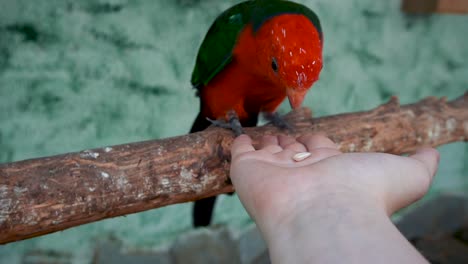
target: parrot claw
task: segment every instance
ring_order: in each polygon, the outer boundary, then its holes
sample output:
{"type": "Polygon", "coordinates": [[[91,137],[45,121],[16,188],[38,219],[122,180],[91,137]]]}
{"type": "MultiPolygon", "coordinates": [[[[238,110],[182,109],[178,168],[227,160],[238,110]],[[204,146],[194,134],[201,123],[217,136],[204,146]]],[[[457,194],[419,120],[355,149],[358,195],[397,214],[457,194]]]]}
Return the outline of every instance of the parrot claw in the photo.
{"type": "Polygon", "coordinates": [[[293,129],[293,128],[283,117],[282,118],[278,112],[270,113],[267,112],[263,113],[265,119],[270,122],[275,126],[281,129],[286,130],[292,131],[293,129]]]}
{"type": "Polygon", "coordinates": [[[227,129],[231,129],[234,133],[236,137],[242,134],[245,134],[239,119],[235,111],[231,110],[227,114],[228,121],[223,120],[221,119],[217,120],[213,120],[209,118],[205,118],[209,121],[215,126],[227,129]]]}

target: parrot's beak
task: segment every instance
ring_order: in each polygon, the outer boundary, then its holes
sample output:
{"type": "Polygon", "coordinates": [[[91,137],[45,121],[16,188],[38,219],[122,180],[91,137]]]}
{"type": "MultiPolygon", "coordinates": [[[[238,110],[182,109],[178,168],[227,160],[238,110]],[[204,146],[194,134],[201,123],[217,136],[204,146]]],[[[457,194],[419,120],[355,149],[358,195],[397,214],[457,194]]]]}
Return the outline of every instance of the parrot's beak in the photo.
{"type": "Polygon", "coordinates": [[[292,109],[296,109],[300,107],[304,99],[307,92],[307,90],[301,90],[290,88],[289,87],[286,91],[288,99],[292,109]]]}

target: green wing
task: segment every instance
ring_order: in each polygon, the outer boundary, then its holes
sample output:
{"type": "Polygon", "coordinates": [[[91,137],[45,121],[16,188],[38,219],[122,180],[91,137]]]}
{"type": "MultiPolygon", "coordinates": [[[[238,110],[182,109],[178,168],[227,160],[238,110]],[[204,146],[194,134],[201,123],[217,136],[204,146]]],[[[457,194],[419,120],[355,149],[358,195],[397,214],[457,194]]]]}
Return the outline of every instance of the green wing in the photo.
{"type": "Polygon", "coordinates": [[[239,34],[248,23],[250,19],[251,8],[253,1],[249,1],[235,5],[221,14],[212,25],[206,35],[200,47],[196,61],[195,67],[192,76],[191,82],[194,87],[199,88],[205,85],[227,65],[232,60],[232,52],[236,44],[237,38],[239,34]]]}
{"type": "Polygon", "coordinates": [[[236,44],[238,36],[245,26],[249,24],[253,25],[255,31],[259,29],[264,22],[270,18],[280,14],[288,13],[295,14],[302,14],[309,18],[316,27],[322,37],[321,25],[318,18],[313,11],[302,5],[290,1],[274,0],[253,0],[240,3],[228,9],[219,16],[212,25],[206,35],[200,47],[197,57],[195,67],[192,74],[191,83],[195,88],[200,89],[211,81],[232,59],[232,52],[236,44]]]}

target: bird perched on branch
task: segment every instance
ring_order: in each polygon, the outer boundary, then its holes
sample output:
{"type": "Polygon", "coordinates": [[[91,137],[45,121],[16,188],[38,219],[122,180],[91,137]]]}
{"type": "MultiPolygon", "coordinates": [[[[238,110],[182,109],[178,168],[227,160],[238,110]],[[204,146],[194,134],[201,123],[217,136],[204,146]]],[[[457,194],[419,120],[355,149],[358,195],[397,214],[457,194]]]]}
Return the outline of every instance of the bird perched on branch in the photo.
{"type": "MultiPolygon", "coordinates": [[[[236,134],[242,133],[242,126],[256,126],[259,114],[264,114],[266,118],[282,128],[288,126],[275,111],[286,97],[293,109],[300,107],[308,90],[317,79],[322,68],[322,57],[323,37],[320,22],[316,14],[306,6],[289,1],[277,0],[251,0],[236,5],[220,14],[211,26],[200,47],[193,72],[191,82],[200,98],[200,111],[191,129],[191,133],[203,130],[212,124],[233,129],[236,134]]],[[[194,202],[193,226],[206,226],[210,224],[213,209],[216,197],[211,197],[194,202]]]]}

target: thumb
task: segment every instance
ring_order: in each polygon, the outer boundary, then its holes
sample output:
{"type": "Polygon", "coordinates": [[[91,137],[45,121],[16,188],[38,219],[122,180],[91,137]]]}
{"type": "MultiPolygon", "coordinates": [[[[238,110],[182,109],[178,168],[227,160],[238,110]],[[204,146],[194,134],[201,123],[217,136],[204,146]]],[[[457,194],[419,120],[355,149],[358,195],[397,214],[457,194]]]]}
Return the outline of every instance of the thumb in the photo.
{"type": "Polygon", "coordinates": [[[390,214],[422,198],[427,193],[438,168],[439,156],[438,151],[433,148],[421,148],[407,158],[401,157],[399,164],[395,164],[392,171],[394,177],[390,177],[393,183],[393,187],[391,192],[393,199],[388,200],[390,201],[387,208],[390,214]]]}
{"type": "Polygon", "coordinates": [[[436,149],[432,148],[425,147],[417,150],[416,152],[409,156],[409,157],[417,160],[421,162],[426,169],[428,170],[431,182],[437,170],[439,161],[440,159],[440,155],[438,151],[436,149]]]}

